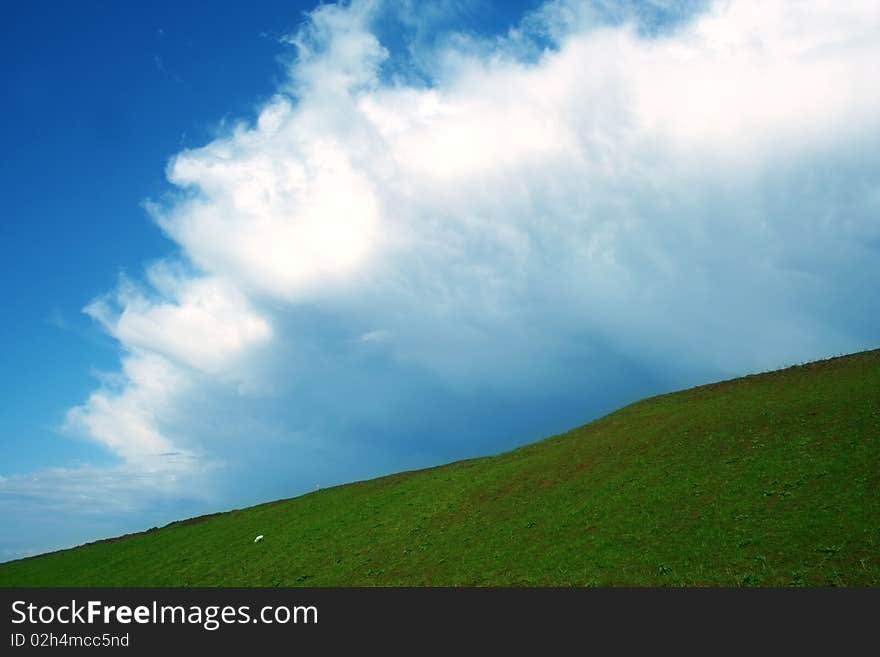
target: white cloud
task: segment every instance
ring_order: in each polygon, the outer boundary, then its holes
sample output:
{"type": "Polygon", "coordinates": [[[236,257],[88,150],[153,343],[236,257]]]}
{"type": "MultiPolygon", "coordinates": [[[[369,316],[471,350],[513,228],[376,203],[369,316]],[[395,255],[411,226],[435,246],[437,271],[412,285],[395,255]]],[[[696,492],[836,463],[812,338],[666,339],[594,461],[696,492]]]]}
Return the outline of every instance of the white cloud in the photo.
{"type": "Polygon", "coordinates": [[[389,331],[382,329],[378,329],[370,331],[363,334],[359,338],[361,342],[370,343],[379,343],[386,342],[392,339],[393,335],[389,331]]]}
{"type": "Polygon", "coordinates": [[[64,468],[52,468],[31,474],[14,475],[0,480],[0,509],[12,508],[19,512],[43,512],[50,511],[101,516],[110,513],[127,513],[142,509],[158,500],[184,495],[193,496],[199,493],[192,490],[195,477],[207,469],[193,466],[183,454],[163,456],[164,462],[160,467],[144,468],[140,464],[105,467],[83,466],[64,468]]]}
{"type": "Polygon", "coordinates": [[[69,467],[53,467],[34,473],[13,475],[0,479],[0,510],[5,530],[0,538],[0,561],[28,556],[130,531],[141,531],[151,525],[162,525],[170,521],[204,512],[211,496],[209,474],[214,471],[213,467],[192,460],[189,456],[177,453],[154,458],[147,468],[142,462],[109,466],[76,465],[69,467]]]}
{"type": "Polygon", "coordinates": [[[117,290],[113,298],[100,298],[86,307],[85,312],[97,320],[127,348],[155,354],[202,372],[216,374],[231,371],[237,359],[251,347],[269,340],[272,334],[270,323],[252,309],[246,299],[234,286],[219,278],[202,276],[188,277],[172,270],[163,262],[149,268],[148,280],[161,296],[160,300],[151,300],[134,285],[124,281],[117,290]]]}
{"type": "MultiPolygon", "coordinates": [[[[368,409],[334,392],[362,373],[364,355],[345,352],[346,343],[381,343],[393,369],[364,390],[389,396],[371,405],[384,409],[410,380],[394,381],[394,365],[445,384],[508,391],[561,391],[574,369],[605,375],[624,362],[637,361],[662,376],[717,372],[731,374],[864,346],[877,329],[870,287],[880,281],[875,249],[880,240],[878,163],[880,80],[872,71],[880,57],[880,10],[875,2],[718,2],[716,6],[673,30],[647,37],[630,23],[604,25],[578,2],[553,2],[501,40],[449,39],[461,48],[412,53],[413,59],[436,76],[429,86],[382,77],[388,54],[370,29],[381,3],[355,2],[349,7],[321,6],[301,32],[287,39],[300,49],[287,83],[251,124],[244,123],[202,148],[182,152],[169,163],[168,178],[181,191],[176,199],[150,208],[159,225],[179,247],[185,264],[152,266],[143,289],[127,282],[86,309],[126,350],[120,384],[96,391],[84,405],[70,412],[69,422],[128,462],[158,468],[156,454],[210,449],[212,438],[181,417],[182,406],[193,391],[246,383],[287,390],[280,417],[294,424],[321,414],[322,440],[333,442],[331,427],[350,429],[368,409]],[[555,41],[554,47],[524,61],[519,56],[535,33],[555,41]],[[318,313],[326,324],[316,329],[302,318],[318,313]]],[[[267,411],[231,394],[222,401],[243,414],[267,411]]]]}
{"type": "Polygon", "coordinates": [[[160,224],[185,250],[194,263],[207,271],[218,272],[249,288],[286,298],[323,285],[341,282],[359,270],[379,241],[379,207],[371,182],[354,165],[341,135],[309,133],[291,125],[282,134],[279,122],[288,120],[292,110],[285,100],[264,110],[256,130],[237,133],[232,137],[177,156],[169,170],[169,179],[177,185],[196,187],[198,194],[165,213],[155,210],[160,224]]]}
{"type": "Polygon", "coordinates": [[[189,383],[185,374],[161,356],[147,352],[137,352],[123,359],[120,380],[116,389],[106,386],[92,393],[84,405],[71,409],[67,414],[66,427],[70,430],[86,434],[112,451],[129,463],[140,464],[149,470],[165,463],[163,455],[177,450],[172,440],[164,435],[161,426],[163,417],[170,413],[175,400],[183,394],[189,383]]]}

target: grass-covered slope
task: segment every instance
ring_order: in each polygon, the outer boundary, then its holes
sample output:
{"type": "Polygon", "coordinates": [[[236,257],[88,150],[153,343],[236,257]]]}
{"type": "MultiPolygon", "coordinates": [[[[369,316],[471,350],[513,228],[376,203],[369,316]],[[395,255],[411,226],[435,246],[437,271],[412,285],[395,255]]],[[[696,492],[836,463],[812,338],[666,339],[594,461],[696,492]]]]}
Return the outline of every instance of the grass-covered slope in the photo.
{"type": "Polygon", "coordinates": [[[872,351],[645,399],[568,433],[503,454],[322,490],[300,497],[171,525],[157,530],[0,565],[0,585],[170,585],[175,586],[394,585],[880,585],[880,351],[872,351]]]}

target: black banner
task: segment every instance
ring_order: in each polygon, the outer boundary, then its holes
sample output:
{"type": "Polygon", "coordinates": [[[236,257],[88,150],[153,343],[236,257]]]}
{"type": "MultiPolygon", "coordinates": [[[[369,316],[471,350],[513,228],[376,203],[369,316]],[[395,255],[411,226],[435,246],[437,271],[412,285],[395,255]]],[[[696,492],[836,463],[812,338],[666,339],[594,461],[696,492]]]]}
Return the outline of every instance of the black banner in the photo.
{"type": "Polygon", "coordinates": [[[552,654],[611,649],[714,649],[720,647],[789,651],[801,646],[838,652],[845,646],[875,649],[873,628],[880,605],[880,590],[784,589],[592,589],[303,588],[236,589],[0,588],[4,632],[0,654],[54,651],[80,653],[173,654],[216,650],[253,655],[259,647],[331,655],[348,649],[414,653],[439,649],[468,653],[478,649],[515,649],[552,654]]]}

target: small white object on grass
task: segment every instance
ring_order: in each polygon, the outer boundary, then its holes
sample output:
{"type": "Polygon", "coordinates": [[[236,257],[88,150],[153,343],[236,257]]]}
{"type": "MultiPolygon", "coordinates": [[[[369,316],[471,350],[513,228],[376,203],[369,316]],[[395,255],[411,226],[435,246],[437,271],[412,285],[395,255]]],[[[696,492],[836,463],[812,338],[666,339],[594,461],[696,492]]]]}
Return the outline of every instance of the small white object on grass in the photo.
{"type": "Polygon", "coordinates": [[[264,537],[263,535],[259,535],[254,539],[254,543],[256,543],[262,541],[264,537]]]}

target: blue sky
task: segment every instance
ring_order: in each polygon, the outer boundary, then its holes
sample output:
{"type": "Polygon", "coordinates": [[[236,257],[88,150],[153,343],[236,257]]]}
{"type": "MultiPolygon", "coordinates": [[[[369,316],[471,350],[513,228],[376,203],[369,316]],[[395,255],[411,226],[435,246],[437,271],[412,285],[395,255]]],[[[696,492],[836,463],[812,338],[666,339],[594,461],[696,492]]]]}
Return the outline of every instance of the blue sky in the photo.
{"type": "Polygon", "coordinates": [[[506,449],[573,426],[644,395],[878,345],[880,264],[880,86],[874,74],[880,13],[873,3],[783,2],[437,2],[430,5],[366,0],[342,5],[302,3],[27,3],[3,9],[2,235],[3,356],[0,396],[0,560],[352,480],[506,449]]]}

